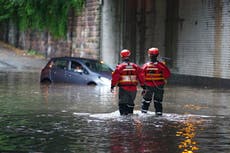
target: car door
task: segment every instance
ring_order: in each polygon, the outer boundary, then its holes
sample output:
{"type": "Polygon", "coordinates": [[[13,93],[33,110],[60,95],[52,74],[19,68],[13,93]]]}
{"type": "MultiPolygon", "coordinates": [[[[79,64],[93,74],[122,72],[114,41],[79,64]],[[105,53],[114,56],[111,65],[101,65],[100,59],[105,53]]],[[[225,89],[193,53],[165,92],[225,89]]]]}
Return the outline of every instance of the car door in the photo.
{"type": "Polygon", "coordinates": [[[51,76],[53,77],[51,77],[53,82],[64,82],[62,83],[66,82],[66,71],[68,68],[68,60],[66,59],[57,59],[55,60],[54,61],[53,66],[51,72],[51,76]]]}
{"type": "Polygon", "coordinates": [[[70,65],[68,71],[66,71],[66,81],[69,83],[83,84],[87,84],[89,79],[88,80],[88,75],[85,69],[79,62],[75,61],[70,61],[70,65]]]}

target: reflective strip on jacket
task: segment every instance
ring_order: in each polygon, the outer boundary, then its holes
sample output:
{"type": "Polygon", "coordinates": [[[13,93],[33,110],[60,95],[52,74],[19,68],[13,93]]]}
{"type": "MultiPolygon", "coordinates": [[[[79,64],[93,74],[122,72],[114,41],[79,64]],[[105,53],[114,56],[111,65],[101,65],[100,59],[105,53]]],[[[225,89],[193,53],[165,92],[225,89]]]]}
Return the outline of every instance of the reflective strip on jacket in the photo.
{"type": "Polygon", "coordinates": [[[169,79],[170,74],[171,74],[169,70],[166,65],[160,62],[154,62],[156,63],[150,62],[145,64],[144,64],[142,68],[143,69],[142,76],[144,77],[145,83],[146,85],[151,86],[156,86],[165,84],[165,81],[168,77],[169,79]]]}
{"type": "Polygon", "coordinates": [[[112,78],[111,85],[114,86],[118,85],[119,86],[126,90],[133,91],[137,90],[137,86],[139,81],[142,86],[143,84],[143,78],[141,76],[141,68],[137,65],[133,63],[129,62],[128,63],[124,62],[118,65],[117,66],[113,74],[112,73],[112,78]]]}
{"type": "Polygon", "coordinates": [[[124,86],[131,85],[136,86],[138,83],[137,76],[136,78],[137,72],[137,71],[133,64],[129,63],[125,63],[125,64],[122,70],[121,71],[120,79],[119,84],[120,86],[124,86]]]}

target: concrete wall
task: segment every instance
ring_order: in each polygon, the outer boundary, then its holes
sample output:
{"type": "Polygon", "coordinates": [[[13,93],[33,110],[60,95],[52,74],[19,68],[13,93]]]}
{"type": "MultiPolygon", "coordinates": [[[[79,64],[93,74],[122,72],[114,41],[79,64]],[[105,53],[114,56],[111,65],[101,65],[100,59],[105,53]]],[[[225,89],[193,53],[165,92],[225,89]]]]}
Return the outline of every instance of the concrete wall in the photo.
{"type": "Polygon", "coordinates": [[[121,49],[121,45],[120,47],[122,41],[121,38],[121,23],[122,17],[121,12],[123,11],[123,7],[121,3],[121,0],[113,0],[107,1],[109,0],[104,0],[102,5],[102,9],[101,16],[102,14],[101,23],[101,51],[102,59],[111,66],[114,67],[119,61],[119,53],[121,49]]]}
{"type": "Polygon", "coordinates": [[[23,49],[26,50],[33,50],[37,51],[42,54],[47,58],[53,57],[64,56],[69,56],[70,54],[70,42],[65,40],[66,39],[58,39],[60,40],[53,39],[51,35],[47,32],[25,31],[27,32],[20,32],[19,37],[19,42],[18,47],[23,49]]]}
{"type": "Polygon", "coordinates": [[[139,64],[144,64],[147,60],[147,49],[153,47],[158,47],[161,51],[161,55],[164,56],[165,54],[165,31],[166,9],[166,0],[154,0],[156,1],[148,0],[129,0],[125,1],[119,0],[112,0],[108,1],[104,0],[103,2],[102,9],[101,40],[101,47],[102,57],[106,63],[114,67],[120,60],[119,54],[122,49],[126,48],[132,50],[131,60],[139,64]]]}
{"type": "Polygon", "coordinates": [[[229,43],[230,39],[229,33],[230,15],[229,11],[230,5],[228,0],[180,0],[179,7],[179,17],[180,21],[178,26],[178,30],[177,55],[175,60],[174,58],[174,65],[173,69],[175,73],[182,74],[198,76],[212,77],[223,78],[230,78],[230,71],[229,67],[230,53],[229,49],[230,47],[229,43]]]}
{"type": "MultiPolygon", "coordinates": [[[[145,35],[143,39],[145,40],[145,44],[144,47],[141,48],[140,53],[145,55],[145,60],[139,60],[139,63],[142,63],[148,60],[147,55],[147,50],[152,47],[156,47],[159,48],[160,52],[160,56],[165,56],[165,51],[166,53],[165,46],[165,41],[166,17],[166,0],[148,0],[146,1],[145,14],[145,26],[139,28],[145,28],[145,35]]],[[[143,44],[140,42],[141,43],[136,43],[139,45],[143,44]]]]}

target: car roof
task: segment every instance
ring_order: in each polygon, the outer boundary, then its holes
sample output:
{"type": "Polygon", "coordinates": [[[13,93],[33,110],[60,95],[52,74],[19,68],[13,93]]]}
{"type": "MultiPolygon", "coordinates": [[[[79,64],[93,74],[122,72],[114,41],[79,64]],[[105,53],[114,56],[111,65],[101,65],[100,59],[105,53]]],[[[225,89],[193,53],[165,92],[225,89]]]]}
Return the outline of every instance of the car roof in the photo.
{"type": "Polygon", "coordinates": [[[49,60],[60,59],[76,60],[82,60],[95,61],[99,61],[101,60],[87,58],[75,57],[63,56],[65,57],[54,57],[49,60]]]}
{"type": "MultiPolygon", "coordinates": [[[[63,57],[54,57],[49,60],[51,61],[57,59],[62,59],[73,60],[77,60],[81,62],[85,62],[82,60],[86,60],[94,62],[100,62],[100,60],[87,58],[75,57],[65,56],[61,56],[63,57]]],[[[111,70],[115,70],[113,68],[106,64],[111,70]]]]}

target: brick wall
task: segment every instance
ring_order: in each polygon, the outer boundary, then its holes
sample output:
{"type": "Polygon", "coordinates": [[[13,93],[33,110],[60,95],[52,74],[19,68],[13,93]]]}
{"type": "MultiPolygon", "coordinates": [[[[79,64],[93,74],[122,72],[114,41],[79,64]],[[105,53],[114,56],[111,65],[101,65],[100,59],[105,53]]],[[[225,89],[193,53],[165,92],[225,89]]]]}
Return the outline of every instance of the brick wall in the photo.
{"type": "Polygon", "coordinates": [[[73,22],[74,24],[72,25],[74,30],[72,41],[72,49],[73,47],[72,54],[73,56],[84,57],[94,58],[96,59],[100,57],[100,52],[99,54],[100,46],[100,4],[98,0],[87,0],[85,6],[85,8],[81,14],[75,17],[73,22]]]}

